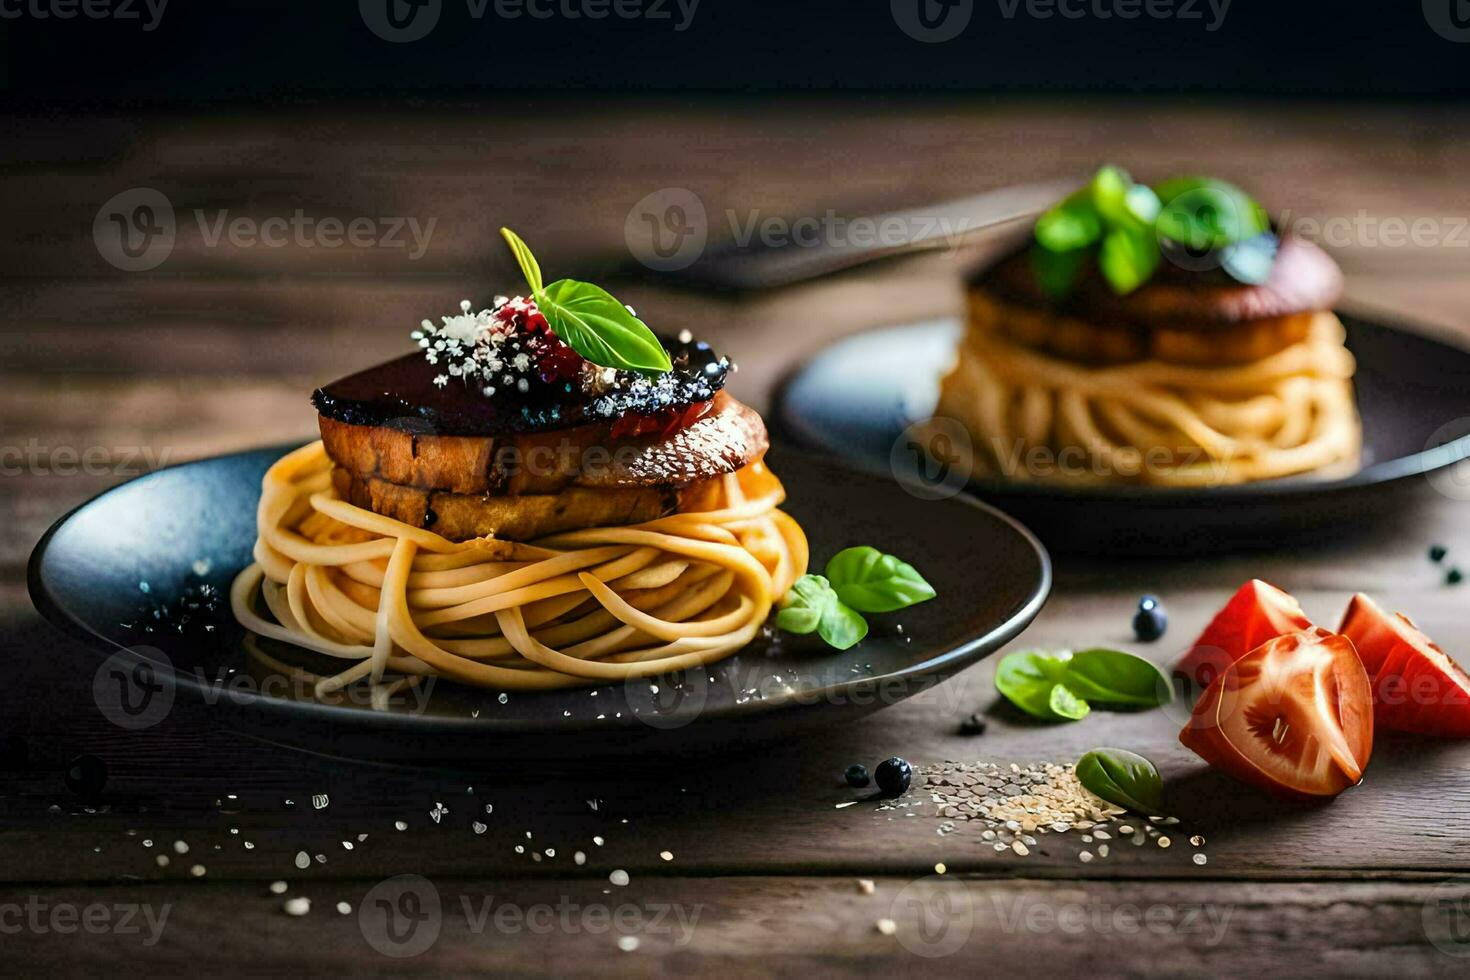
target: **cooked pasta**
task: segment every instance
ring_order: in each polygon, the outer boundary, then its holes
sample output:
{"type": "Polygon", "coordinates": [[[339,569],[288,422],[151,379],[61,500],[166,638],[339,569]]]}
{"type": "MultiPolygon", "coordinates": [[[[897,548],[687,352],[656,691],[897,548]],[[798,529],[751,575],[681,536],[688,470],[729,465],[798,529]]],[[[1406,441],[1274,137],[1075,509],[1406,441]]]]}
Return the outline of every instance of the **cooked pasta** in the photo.
{"type": "Polygon", "coordinates": [[[685,493],[679,512],[644,524],[574,530],[523,543],[486,538],[457,542],[347,503],[332,489],[332,464],[319,441],[288,454],[264,476],[253,563],[238,575],[230,593],[235,616],[249,631],[342,660],[346,669],[317,683],[319,694],[365,679],[378,685],[390,673],[410,678],[431,675],[496,689],[548,689],[643,677],[710,663],[738,651],[758,634],[773,604],[808,567],[807,543],[800,525],[777,507],[785,497],[781,485],[760,460],[685,493]]]}

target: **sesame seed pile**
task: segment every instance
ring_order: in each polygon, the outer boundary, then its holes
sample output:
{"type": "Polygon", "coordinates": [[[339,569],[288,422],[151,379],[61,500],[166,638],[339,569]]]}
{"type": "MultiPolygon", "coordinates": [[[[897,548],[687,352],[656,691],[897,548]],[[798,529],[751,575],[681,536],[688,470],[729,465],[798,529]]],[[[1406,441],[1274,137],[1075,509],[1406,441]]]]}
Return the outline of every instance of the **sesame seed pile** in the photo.
{"type": "MultiPolygon", "coordinates": [[[[1166,831],[1180,822],[1173,816],[1130,817],[1128,811],[1098,797],[1080,784],[1071,765],[1046,762],[1029,765],[947,761],[915,770],[922,783],[911,795],[882,804],[878,811],[913,810],[932,804],[934,814],[943,819],[936,832],[943,837],[953,832],[961,822],[979,822],[981,839],[996,851],[1028,856],[1043,836],[1077,832],[1086,848],[1076,855],[1083,864],[1109,856],[1113,844],[1127,842],[1139,847],[1151,842],[1162,849],[1174,843],[1166,831]]],[[[1204,846],[1205,838],[1195,834],[1188,841],[1196,850],[1204,846]]],[[[1202,850],[1191,858],[1196,865],[1207,863],[1202,850]]]]}

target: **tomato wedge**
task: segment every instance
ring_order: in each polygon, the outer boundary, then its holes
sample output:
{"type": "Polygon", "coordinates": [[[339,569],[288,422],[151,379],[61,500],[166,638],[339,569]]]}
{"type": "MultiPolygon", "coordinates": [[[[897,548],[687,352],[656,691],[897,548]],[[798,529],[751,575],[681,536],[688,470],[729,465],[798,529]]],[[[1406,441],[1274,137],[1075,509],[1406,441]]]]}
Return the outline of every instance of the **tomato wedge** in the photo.
{"type": "Polygon", "coordinates": [[[1180,741],[1207,762],[1241,780],[1279,795],[1301,798],[1331,797],[1360,782],[1371,753],[1373,726],[1371,686],[1350,639],[1315,629],[1286,634],[1266,642],[1231,665],[1206,691],[1180,735],[1180,741]]]}
{"type": "Polygon", "coordinates": [[[1386,729],[1440,736],[1470,736],[1470,677],[1403,614],[1389,614],[1361,592],[1351,600],[1339,631],[1352,640],[1373,683],[1375,724],[1386,729]]]}
{"type": "Polygon", "coordinates": [[[1312,628],[1298,601],[1288,593],[1259,579],[1253,579],[1240,587],[1224,608],[1220,610],[1173,670],[1187,681],[1191,695],[1204,691],[1232,664],[1267,641],[1281,635],[1312,628]]]}

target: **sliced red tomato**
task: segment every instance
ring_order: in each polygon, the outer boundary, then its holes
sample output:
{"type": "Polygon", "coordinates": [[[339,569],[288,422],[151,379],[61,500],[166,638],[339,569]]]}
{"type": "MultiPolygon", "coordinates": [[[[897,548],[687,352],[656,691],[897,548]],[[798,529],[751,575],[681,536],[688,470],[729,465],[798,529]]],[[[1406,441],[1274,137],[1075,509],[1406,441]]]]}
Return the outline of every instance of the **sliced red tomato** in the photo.
{"type": "Polygon", "coordinates": [[[1173,671],[1186,679],[1191,693],[1203,692],[1232,664],[1267,641],[1283,634],[1312,628],[1312,624],[1304,614],[1298,601],[1288,593],[1259,579],[1253,579],[1242,586],[1212,620],[1173,671]]]}
{"type": "Polygon", "coordinates": [[[1339,631],[1351,639],[1370,677],[1374,696],[1375,722],[1380,728],[1433,735],[1470,737],[1470,677],[1403,614],[1389,614],[1361,592],[1352,598],[1339,631]]]}
{"type": "Polygon", "coordinates": [[[1282,796],[1311,798],[1333,796],[1360,782],[1371,755],[1373,726],[1371,686],[1350,639],[1315,629],[1290,633],[1270,640],[1237,661],[1209,686],[1180,735],[1181,742],[1212,765],[1241,780],[1282,796]]]}

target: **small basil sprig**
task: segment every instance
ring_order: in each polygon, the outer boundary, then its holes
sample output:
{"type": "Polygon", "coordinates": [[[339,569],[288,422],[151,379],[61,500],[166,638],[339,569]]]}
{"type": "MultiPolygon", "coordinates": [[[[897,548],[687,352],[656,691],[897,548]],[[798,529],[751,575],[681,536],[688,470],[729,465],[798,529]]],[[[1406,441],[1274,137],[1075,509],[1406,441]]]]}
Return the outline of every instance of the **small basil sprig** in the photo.
{"type": "Polygon", "coordinates": [[[1216,252],[1220,267],[1238,281],[1255,284],[1266,281],[1275,256],[1276,240],[1264,210],[1244,192],[1227,182],[1205,177],[1174,178],[1153,188],[1134,182],[1124,170],[1105,165],[1087,185],[1046,211],[1036,222],[1031,264],[1038,282],[1049,295],[1060,299],[1073,290],[1090,258],[1114,292],[1125,296],[1151,279],[1164,252],[1179,249],[1198,255],[1216,252]]]}
{"type": "Polygon", "coordinates": [[[1081,785],[1089,791],[1110,803],[1147,816],[1162,816],[1163,784],[1157,769],[1148,759],[1126,750],[1103,747],[1086,752],[1075,765],[1075,773],[1081,785]]]}
{"type": "Polygon", "coordinates": [[[776,618],[776,626],[788,632],[802,634],[816,633],[831,646],[845,650],[860,641],[867,633],[868,625],[862,614],[892,612],[935,597],[935,591],[911,565],[871,547],[862,546],[844,549],[830,559],[823,575],[807,574],[798,579],[782,600],[783,606],[776,618]]]}
{"type": "Polygon", "coordinates": [[[808,574],[800,577],[793,585],[785,597],[786,604],[777,615],[776,624],[780,629],[797,634],[808,634],[815,631],[825,642],[839,650],[845,650],[856,644],[867,634],[868,626],[863,617],[840,600],[827,579],[820,575],[808,574]]]}
{"type": "Polygon", "coordinates": [[[507,227],[500,231],[513,252],[539,310],[546,318],[553,333],[586,360],[600,366],[657,375],[669,371],[672,365],[667,352],[652,331],[623,304],[600,286],[571,279],[562,279],[544,286],[539,265],[526,243],[507,227]]]}
{"type": "Polygon", "coordinates": [[[1008,654],[998,663],[995,682],[998,691],[1021,710],[1034,717],[1049,721],[1077,720],[1089,714],[1092,705],[1128,710],[1156,707],[1169,701],[1173,696],[1168,681],[1156,665],[1144,658],[1121,651],[1098,648],[1073,653],[1066,651],[1055,652],[1025,651],[1008,654]]]}

